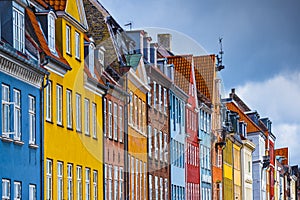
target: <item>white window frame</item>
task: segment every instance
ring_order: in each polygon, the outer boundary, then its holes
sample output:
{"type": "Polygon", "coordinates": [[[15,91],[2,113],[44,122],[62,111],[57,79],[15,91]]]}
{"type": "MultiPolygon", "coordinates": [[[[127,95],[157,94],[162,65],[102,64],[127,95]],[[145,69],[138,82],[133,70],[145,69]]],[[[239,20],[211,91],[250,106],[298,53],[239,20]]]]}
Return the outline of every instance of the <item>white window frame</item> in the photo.
{"type": "Polygon", "coordinates": [[[138,124],[138,129],[141,130],[142,130],[142,100],[140,99],[138,99],[138,106],[137,104],[138,110],[138,123],[137,126],[138,124]]]}
{"type": "Polygon", "coordinates": [[[63,184],[64,180],[63,179],[63,163],[59,161],[58,163],[57,161],[57,200],[63,200],[63,187],[64,189],[63,184]]]}
{"type": "Polygon", "coordinates": [[[114,166],[114,200],[118,200],[119,198],[119,184],[118,186],[119,178],[119,173],[118,166],[114,166]]]}
{"type": "Polygon", "coordinates": [[[109,184],[108,199],[111,200],[112,200],[113,193],[112,188],[112,165],[109,165],[108,168],[108,186],[109,184]]]}
{"type": "Polygon", "coordinates": [[[163,111],[166,115],[167,111],[167,92],[166,88],[163,88],[163,92],[164,94],[163,99],[163,103],[164,105],[163,104],[164,108],[163,111]]]}
{"type": "Polygon", "coordinates": [[[52,174],[52,160],[47,159],[46,164],[46,196],[45,194],[47,200],[48,199],[52,199],[52,192],[53,194],[52,185],[52,179],[53,181],[52,174]]]}
{"type": "Polygon", "coordinates": [[[156,128],[154,128],[154,147],[155,155],[155,159],[158,159],[158,137],[157,139],[158,133],[156,128]]]}
{"type": "Polygon", "coordinates": [[[159,147],[160,157],[160,161],[164,161],[164,155],[162,143],[163,143],[163,134],[161,130],[159,133],[159,147]]]}
{"type": "Polygon", "coordinates": [[[67,199],[69,200],[73,200],[73,165],[69,163],[68,165],[67,163],[67,199]]]}
{"type": "Polygon", "coordinates": [[[159,195],[158,184],[158,178],[159,177],[155,176],[155,186],[154,184],[155,188],[155,199],[158,200],[159,199],[159,195]]]}
{"type": "Polygon", "coordinates": [[[63,90],[62,86],[57,84],[56,87],[56,117],[57,123],[58,125],[62,125],[62,114],[63,110],[62,112],[63,100],[63,90]]]}
{"type": "Polygon", "coordinates": [[[55,16],[53,12],[49,12],[48,17],[48,44],[50,51],[55,52],[56,52],[55,49],[55,16]]]}
{"type": "Polygon", "coordinates": [[[139,161],[136,157],[135,168],[135,179],[136,183],[135,181],[136,191],[136,198],[140,197],[139,196],[139,189],[140,187],[139,182],[140,184],[139,179],[139,161]]]}
{"type": "Polygon", "coordinates": [[[24,53],[25,51],[25,24],[24,9],[20,6],[16,4],[14,4],[13,9],[13,47],[19,51],[24,53]]]}
{"type": "Polygon", "coordinates": [[[168,179],[166,178],[164,179],[165,187],[164,185],[165,189],[165,199],[168,199],[168,179]]]}
{"type": "Polygon", "coordinates": [[[163,182],[163,178],[161,176],[160,178],[160,200],[164,200],[163,196],[164,198],[163,193],[163,186],[164,188],[163,184],[164,186],[163,182]]]}
{"type": "Polygon", "coordinates": [[[80,59],[80,52],[81,54],[80,49],[80,44],[81,46],[80,41],[80,32],[79,34],[76,30],[75,32],[75,58],[80,59]]]}
{"type": "Polygon", "coordinates": [[[10,132],[10,99],[10,87],[8,85],[2,84],[2,136],[8,137],[9,132],[10,132]]]}
{"type": "Polygon", "coordinates": [[[91,178],[90,170],[91,169],[87,168],[85,170],[85,200],[90,200],[91,194],[91,186],[90,182],[91,184],[91,180],[90,176],[91,178]]]}
{"type": "Polygon", "coordinates": [[[66,110],[67,124],[67,128],[68,128],[72,129],[73,125],[72,110],[72,91],[68,89],[66,91],[66,110]]]}
{"type": "Polygon", "coordinates": [[[90,103],[89,99],[85,98],[84,101],[84,123],[85,135],[88,135],[89,137],[90,133],[90,103]]]}
{"type": "Polygon", "coordinates": [[[93,200],[98,200],[98,172],[95,170],[93,170],[93,189],[94,191],[93,196],[93,200]]]}
{"type": "Polygon", "coordinates": [[[112,103],[109,99],[108,104],[108,135],[111,140],[112,138],[112,103]]]}
{"type": "Polygon", "coordinates": [[[162,104],[161,95],[161,86],[162,85],[158,84],[158,94],[159,92],[158,97],[158,103],[159,111],[161,111],[162,104]]]}
{"type": "Polygon", "coordinates": [[[82,200],[82,168],[81,166],[77,166],[76,169],[77,182],[76,186],[77,200],[82,200]]]}
{"type": "Polygon", "coordinates": [[[66,53],[71,54],[71,27],[68,25],[66,25],[66,53]]]}
{"type": "Polygon", "coordinates": [[[108,99],[104,98],[103,103],[103,111],[104,115],[103,120],[103,130],[104,128],[103,132],[105,138],[106,137],[107,129],[107,100],[108,99]]]}
{"type": "Polygon", "coordinates": [[[80,94],[76,94],[76,130],[80,132],[82,127],[82,123],[81,116],[82,115],[81,110],[81,96],[80,94]]]}
{"type": "Polygon", "coordinates": [[[156,83],[157,82],[153,81],[153,107],[156,108],[156,83]]]}
{"type": "Polygon", "coordinates": [[[9,200],[11,195],[10,194],[10,180],[8,179],[2,179],[2,200],[9,200]]]}
{"type": "Polygon", "coordinates": [[[131,124],[132,126],[133,122],[133,94],[130,90],[130,97],[129,112],[129,124],[131,124]]]}
{"type": "Polygon", "coordinates": [[[15,89],[13,90],[14,100],[14,134],[14,140],[21,140],[21,92],[19,90],[15,89]]]}
{"type": "Polygon", "coordinates": [[[149,200],[152,200],[154,198],[152,197],[153,191],[152,177],[153,176],[149,174],[149,200]]]}
{"type": "Polygon", "coordinates": [[[119,167],[119,198],[120,200],[124,200],[124,187],[123,189],[124,185],[124,179],[123,175],[124,177],[123,168],[121,167],[119,167]]]}
{"type": "Polygon", "coordinates": [[[36,198],[36,185],[30,184],[29,187],[29,200],[36,200],[37,196],[36,198]]]}
{"type": "Polygon", "coordinates": [[[148,152],[149,150],[148,154],[151,159],[152,156],[152,129],[151,125],[148,125],[148,152]]]}
{"type": "Polygon", "coordinates": [[[168,140],[167,142],[167,137],[168,137],[166,133],[164,133],[164,149],[163,147],[164,151],[164,161],[167,162],[168,160],[168,151],[167,144],[168,140]]]}
{"type": "Polygon", "coordinates": [[[22,189],[21,182],[17,181],[14,181],[14,200],[19,200],[23,197],[21,196],[22,194],[22,189]]]}
{"type": "Polygon", "coordinates": [[[94,53],[95,47],[96,46],[92,43],[90,43],[89,48],[89,58],[88,56],[89,62],[88,61],[89,66],[89,70],[92,76],[95,77],[94,68],[94,58],[95,60],[94,56],[95,52],[94,53]]]}
{"type": "Polygon", "coordinates": [[[93,122],[92,127],[93,138],[95,138],[96,140],[97,136],[97,107],[96,103],[93,102],[92,105],[92,124],[93,122]]]}
{"type": "Polygon", "coordinates": [[[52,83],[50,80],[46,88],[46,120],[48,121],[52,121],[52,83]]]}
{"type": "Polygon", "coordinates": [[[29,95],[29,144],[35,144],[36,142],[36,104],[35,97],[29,95]]]}
{"type": "Polygon", "coordinates": [[[138,98],[135,94],[134,97],[134,125],[137,129],[138,125],[138,115],[139,117],[138,112],[138,98]]]}
{"type": "Polygon", "coordinates": [[[123,121],[123,108],[120,104],[119,109],[119,141],[122,142],[123,142],[123,124],[124,126],[123,121]]]}
{"type": "Polygon", "coordinates": [[[113,112],[113,127],[114,125],[113,130],[113,138],[116,142],[118,139],[118,104],[116,103],[114,103],[113,112]]]}

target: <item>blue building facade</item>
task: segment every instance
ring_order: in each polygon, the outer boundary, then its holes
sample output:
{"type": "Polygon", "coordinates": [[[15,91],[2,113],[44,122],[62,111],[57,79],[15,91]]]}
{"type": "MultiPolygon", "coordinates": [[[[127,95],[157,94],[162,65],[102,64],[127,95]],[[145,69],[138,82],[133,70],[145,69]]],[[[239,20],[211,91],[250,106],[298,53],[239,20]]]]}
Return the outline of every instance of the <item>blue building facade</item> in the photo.
{"type": "Polygon", "coordinates": [[[38,51],[34,47],[29,35],[27,34],[26,23],[26,9],[20,4],[15,1],[4,1],[0,3],[0,25],[1,29],[0,52],[0,84],[1,88],[0,93],[1,101],[0,114],[0,128],[1,132],[0,137],[0,177],[2,184],[2,188],[0,192],[1,199],[42,199],[41,192],[41,169],[42,137],[42,115],[41,108],[42,86],[47,72],[40,67],[38,59],[38,51]]]}
{"type": "Polygon", "coordinates": [[[185,165],[185,147],[186,149],[185,141],[186,137],[185,126],[185,106],[186,98],[184,93],[178,87],[174,85],[169,92],[170,112],[170,131],[171,139],[170,144],[171,180],[171,200],[181,200],[185,199],[185,186],[186,182],[185,171],[186,170],[185,165]]]}
{"type": "Polygon", "coordinates": [[[201,139],[200,146],[200,157],[201,175],[200,173],[201,179],[201,195],[202,199],[206,199],[211,200],[212,198],[211,194],[212,192],[212,183],[211,152],[211,134],[211,109],[203,103],[201,103],[199,115],[199,138],[201,139]]]}

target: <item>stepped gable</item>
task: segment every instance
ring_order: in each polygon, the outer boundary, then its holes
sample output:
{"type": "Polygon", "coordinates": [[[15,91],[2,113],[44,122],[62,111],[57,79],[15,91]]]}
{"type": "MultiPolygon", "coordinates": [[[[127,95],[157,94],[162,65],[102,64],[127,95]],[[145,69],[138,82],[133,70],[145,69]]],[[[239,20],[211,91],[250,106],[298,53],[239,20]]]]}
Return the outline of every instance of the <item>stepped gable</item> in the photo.
{"type": "Polygon", "coordinates": [[[168,64],[173,64],[174,66],[174,83],[180,88],[187,94],[189,94],[190,75],[192,72],[192,62],[193,56],[191,55],[175,55],[177,56],[173,56],[167,57],[168,61],[168,64]]]}
{"type": "Polygon", "coordinates": [[[212,101],[213,91],[214,78],[215,70],[215,55],[206,55],[204,56],[195,56],[193,57],[195,73],[196,83],[197,90],[199,91],[211,101],[212,101]]]}

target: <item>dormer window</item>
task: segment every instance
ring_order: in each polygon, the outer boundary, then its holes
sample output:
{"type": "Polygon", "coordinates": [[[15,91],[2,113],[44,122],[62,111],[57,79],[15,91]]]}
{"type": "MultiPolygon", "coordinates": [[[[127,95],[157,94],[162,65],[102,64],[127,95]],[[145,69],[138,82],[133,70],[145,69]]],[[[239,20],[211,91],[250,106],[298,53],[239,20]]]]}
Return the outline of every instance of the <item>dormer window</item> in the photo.
{"type": "Polygon", "coordinates": [[[49,47],[52,52],[55,52],[55,16],[53,12],[50,12],[48,15],[48,43],[49,47]]]}
{"type": "Polygon", "coordinates": [[[14,48],[21,52],[25,52],[25,44],[24,40],[25,36],[24,27],[24,9],[17,4],[14,4],[13,11],[13,44],[14,48]]]}
{"type": "Polygon", "coordinates": [[[104,54],[105,50],[103,46],[101,46],[98,51],[98,59],[101,65],[104,66],[104,54]]]}
{"type": "Polygon", "coordinates": [[[94,51],[95,47],[93,43],[90,43],[89,48],[89,63],[88,61],[89,65],[89,70],[93,77],[94,75],[95,77],[94,70],[94,51]]]}

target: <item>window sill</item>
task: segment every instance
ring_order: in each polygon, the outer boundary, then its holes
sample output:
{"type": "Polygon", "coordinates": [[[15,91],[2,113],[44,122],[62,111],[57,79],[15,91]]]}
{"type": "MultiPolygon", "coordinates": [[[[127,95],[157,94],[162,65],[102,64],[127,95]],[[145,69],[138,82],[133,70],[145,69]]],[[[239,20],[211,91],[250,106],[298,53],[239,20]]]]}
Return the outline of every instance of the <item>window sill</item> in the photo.
{"type": "Polygon", "coordinates": [[[74,58],[79,62],[81,62],[81,59],[77,57],[74,58]]]}
{"type": "Polygon", "coordinates": [[[12,142],[13,142],[13,139],[5,136],[1,136],[1,140],[4,142],[9,142],[7,143],[12,142]]]}
{"type": "Polygon", "coordinates": [[[24,146],[24,142],[19,140],[14,140],[14,144],[22,146],[23,144],[24,146]]]}
{"type": "Polygon", "coordinates": [[[85,133],[85,136],[90,137],[92,136],[88,133],[85,133]]]}
{"type": "Polygon", "coordinates": [[[99,139],[96,137],[92,137],[93,139],[97,141],[99,139]]]}
{"type": "Polygon", "coordinates": [[[82,131],[80,130],[76,130],[76,132],[82,134],[82,131]]]}
{"type": "Polygon", "coordinates": [[[70,52],[66,52],[66,55],[70,56],[71,58],[72,56],[72,54],[70,52]]]}
{"type": "Polygon", "coordinates": [[[67,130],[73,131],[74,129],[71,127],[67,127],[67,130]]]}
{"type": "Polygon", "coordinates": [[[63,124],[57,124],[58,127],[64,128],[63,124]]]}
{"type": "Polygon", "coordinates": [[[54,123],[50,120],[47,120],[46,118],[46,122],[52,124],[54,123]]]}
{"type": "Polygon", "coordinates": [[[37,149],[39,146],[35,144],[29,144],[29,147],[33,149],[37,149]]]}

